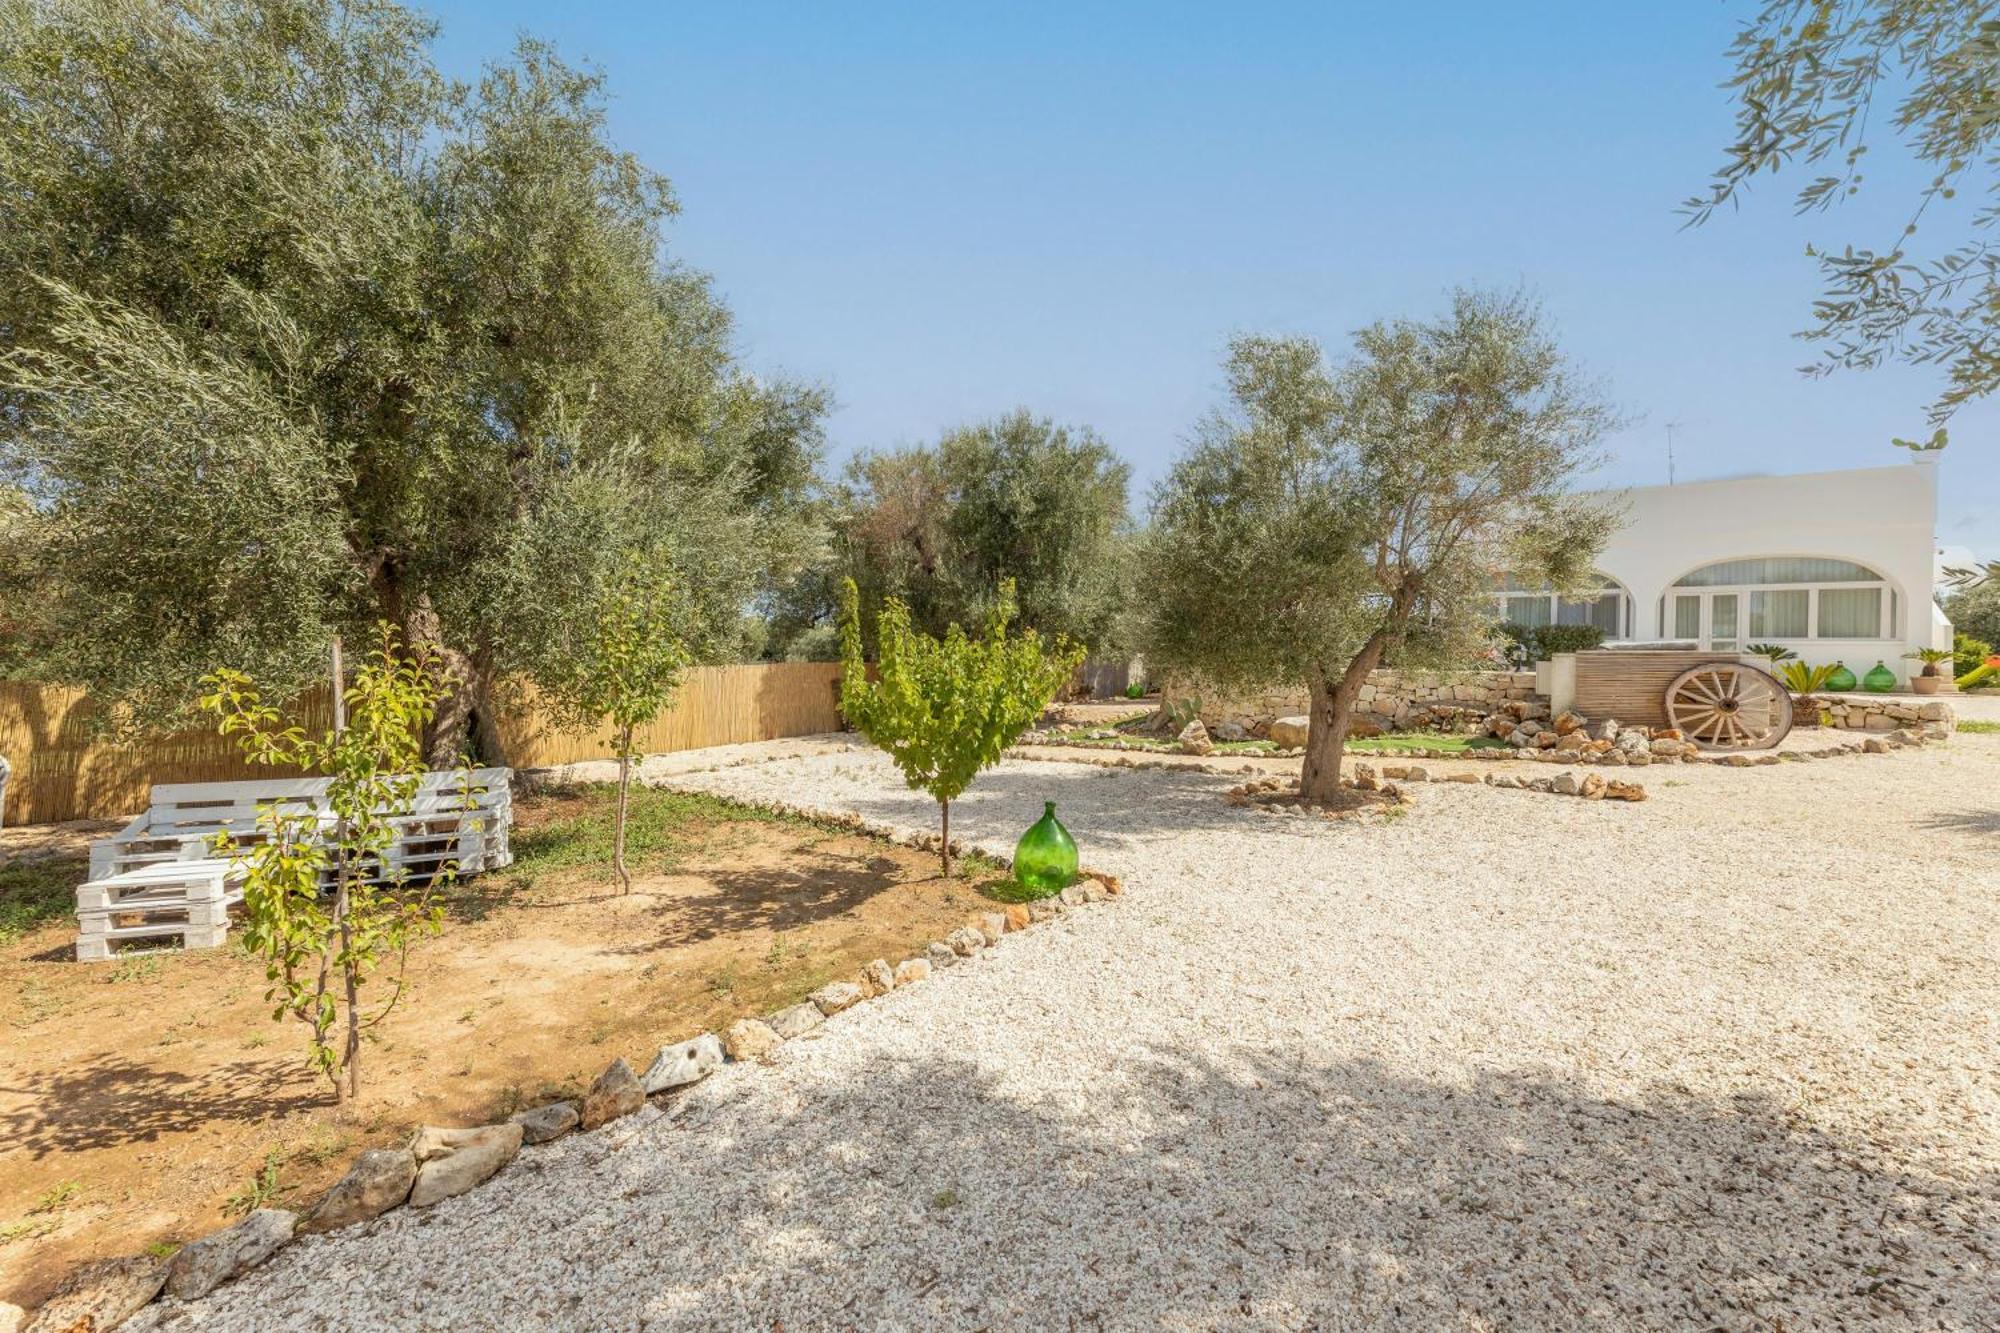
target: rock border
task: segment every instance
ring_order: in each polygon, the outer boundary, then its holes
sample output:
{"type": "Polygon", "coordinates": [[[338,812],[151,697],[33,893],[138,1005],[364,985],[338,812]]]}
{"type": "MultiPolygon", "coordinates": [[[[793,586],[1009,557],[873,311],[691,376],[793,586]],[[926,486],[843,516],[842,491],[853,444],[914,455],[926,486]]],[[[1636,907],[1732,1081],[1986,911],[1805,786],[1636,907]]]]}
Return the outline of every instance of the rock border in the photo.
{"type": "MultiPolygon", "coordinates": [[[[373,1220],[402,1207],[427,1207],[477,1188],[495,1177],[527,1147],[546,1145],[580,1130],[605,1128],[699,1082],[726,1063],[768,1063],[786,1041],[807,1035],[832,1018],[868,1000],[915,985],[996,945],[1005,937],[1090,904],[1106,902],[1124,895],[1119,876],[1083,868],[1075,882],[1050,897],[979,913],[916,955],[891,966],[886,959],[871,960],[854,979],[825,984],[806,1000],[766,1016],[737,1018],[722,1034],[707,1032],[661,1047],[641,1077],[622,1056],[614,1059],[581,1099],[558,1101],[520,1111],[502,1123],[459,1128],[422,1126],[400,1147],[366,1149],[311,1207],[301,1210],[263,1209],[182,1245],[169,1260],[143,1255],[94,1260],[77,1267],[23,1325],[20,1333],[71,1333],[83,1318],[96,1333],[107,1333],[164,1298],[196,1300],[264,1264],[299,1235],[328,1233],[373,1220]]],[[[810,820],[823,827],[859,832],[917,849],[937,850],[938,835],[904,830],[866,819],[790,805],[721,797],[737,805],[810,820]]],[[[980,853],[1009,868],[1011,857],[980,853]]],[[[954,854],[966,848],[953,839],[954,854]]]]}

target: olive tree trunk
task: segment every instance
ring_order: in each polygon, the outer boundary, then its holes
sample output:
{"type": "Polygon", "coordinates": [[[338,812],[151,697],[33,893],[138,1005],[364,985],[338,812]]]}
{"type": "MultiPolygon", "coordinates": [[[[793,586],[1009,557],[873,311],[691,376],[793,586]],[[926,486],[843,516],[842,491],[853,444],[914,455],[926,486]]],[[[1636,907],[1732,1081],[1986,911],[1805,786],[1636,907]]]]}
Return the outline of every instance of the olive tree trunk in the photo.
{"type": "Polygon", "coordinates": [[[1384,646],[1384,635],[1373,635],[1337,679],[1318,673],[1309,683],[1309,727],[1300,783],[1300,798],[1308,803],[1328,804],[1339,800],[1341,770],[1355,702],[1370,673],[1380,664],[1384,646]]]}
{"type": "Polygon", "coordinates": [[[631,767],[632,741],[632,727],[623,727],[618,737],[619,767],[617,799],[614,827],[614,844],[613,851],[614,867],[621,884],[621,895],[630,895],[632,880],[625,858],[626,834],[631,767]]]}

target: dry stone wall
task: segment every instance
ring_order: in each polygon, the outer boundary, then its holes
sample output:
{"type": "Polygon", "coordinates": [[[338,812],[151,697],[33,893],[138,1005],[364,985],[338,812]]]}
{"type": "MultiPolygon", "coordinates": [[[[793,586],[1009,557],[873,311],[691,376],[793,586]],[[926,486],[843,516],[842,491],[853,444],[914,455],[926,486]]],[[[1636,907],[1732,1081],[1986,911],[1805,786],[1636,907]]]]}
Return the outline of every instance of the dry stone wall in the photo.
{"type": "MultiPolygon", "coordinates": [[[[1357,699],[1359,720],[1382,731],[1434,729],[1456,731],[1490,714],[1509,701],[1523,702],[1535,699],[1535,673],[1503,671],[1425,672],[1384,669],[1372,673],[1357,699]]],[[[1171,701],[1200,698],[1200,718],[1211,733],[1229,723],[1260,739],[1268,736],[1273,721],[1308,713],[1309,697],[1303,689],[1237,696],[1187,683],[1172,683],[1165,691],[1171,701]]]]}

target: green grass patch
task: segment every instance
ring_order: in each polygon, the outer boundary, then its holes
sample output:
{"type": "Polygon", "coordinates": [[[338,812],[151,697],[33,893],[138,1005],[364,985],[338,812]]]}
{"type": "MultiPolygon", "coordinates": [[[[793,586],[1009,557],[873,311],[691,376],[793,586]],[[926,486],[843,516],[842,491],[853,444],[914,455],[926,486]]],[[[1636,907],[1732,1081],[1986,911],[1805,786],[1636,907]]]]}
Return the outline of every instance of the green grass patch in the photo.
{"type": "MultiPolygon", "coordinates": [[[[695,832],[718,823],[775,823],[786,817],[703,794],[635,786],[630,792],[626,836],[627,858],[635,870],[662,871],[672,868],[688,848],[695,832]]],[[[543,875],[582,866],[608,866],[611,860],[616,787],[593,785],[552,791],[551,798],[581,800],[581,808],[558,819],[514,831],[511,838],[515,859],[509,873],[513,878],[530,882],[543,875]]]]}
{"type": "Polygon", "coordinates": [[[980,892],[987,898],[1004,903],[1028,903],[1053,897],[1062,890],[1041,890],[1019,883],[1008,874],[979,885],[980,892]]]}
{"type": "Polygon", "coordinates": [[[1390,753],[1418,749],[1455,753],[1484,749],[1506,748],[1505,742],[1492,737],[1417,733],[1401,733],[1350,740],[1346,747],[1349,752],[1373,753],[1390,753]]]}
{"type": "Polygon", "coordinates": [[[1962,733],[1979,734],[1991,734],[2000,733],[2000,721],[1974,720],[1958,721],[1957,730],[1962,733]]]}
{"type": "Polygon", "coordinates": [[[75,911],[75,890],[87,875],[87,863],[80,858],[53,857],[26,861],[17,860],[0,867],[0,945],[11,943],[35,928],[70,915],[75,911]]]}

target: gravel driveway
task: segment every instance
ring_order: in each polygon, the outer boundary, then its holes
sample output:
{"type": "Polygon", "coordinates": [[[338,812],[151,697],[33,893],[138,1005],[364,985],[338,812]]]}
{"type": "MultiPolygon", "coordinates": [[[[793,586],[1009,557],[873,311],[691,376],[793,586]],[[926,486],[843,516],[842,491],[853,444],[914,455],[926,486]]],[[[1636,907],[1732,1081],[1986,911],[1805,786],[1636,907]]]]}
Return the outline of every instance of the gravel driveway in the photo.
{"type": "MultiPolygon", "coordinates": [[[[954,813],[954,829],[1003,850],[1052,796],[1094,865],[1125,876],[1128,895],[1008,939],[973,962],[836,1018],[767,1067],[729,1066],[666,1111],[530,1153],[485,1190],[342,1237],[303,1240],[249,1279],[158,1321],[164,1327],[624,1329],[1065,1328],[1993,1328],[2000,1294],[2000,736],[1969,736],[1925,752],[1748,770],[1650,769],[1651,801],[1630,806],[1471,787],[1423,787],[1409,816],[1373,826],[1270,819],[1222,805],[1228,776],[1013,762],[982,776],[954,813]]],[[[703,790],[808,803],[928,828],[935,811],[871,755],[829,754],[677,778],[703,790]]]]}

